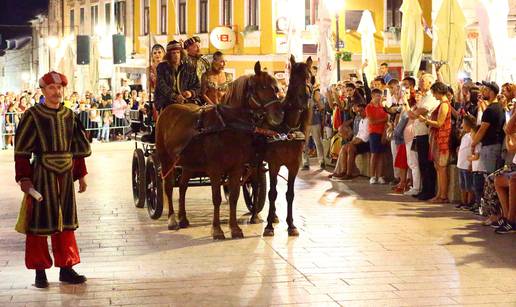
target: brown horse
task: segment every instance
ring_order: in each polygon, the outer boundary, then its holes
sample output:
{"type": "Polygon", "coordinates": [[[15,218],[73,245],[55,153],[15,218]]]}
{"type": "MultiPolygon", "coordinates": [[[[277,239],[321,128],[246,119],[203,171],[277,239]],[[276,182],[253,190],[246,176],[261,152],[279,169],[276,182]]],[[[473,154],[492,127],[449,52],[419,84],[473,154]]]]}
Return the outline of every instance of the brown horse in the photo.
{"type": "MultiPolygon", "coordinates": [[[[276,218],[276,210],[275,203],[277,196],[277,178],[281,166],[285,166],[288,170],[288,188],[286,194],[288,208],[286,221],[288,225],[288,232],[289,236],[298,236],[299,233],[293,222],[292,216],[294,195],[294,184],[301,162],[301,157],[305,144],[305,139],[300,140],[278,141],[267,144],[265,155],[265,160],[268,164],[269,169],[270,187],[268,196],[269,200],[269,210],[267,220],[267,225],[264,230],[263,236],[274,236],[274,230],[273,224],[276,218]]],[[[303,132],[306,136],[306,128],[312,112],[308,107],[309,91],[308,83],[310,79],[310,69],[312,64],[312,60],[309,56],[306,63],[296,63],[292,55],[290,59],[291,71],[289,81],[289,85],[285,99],[284,104],[285,115],[283,125],[283,132],[287,133],[298,132],[303,132]]],[[[252,219],[256,217],[257,213],[255,212],[252,219]]]]}
{"type": "Polygon", "coordinates": [[[225,239],[224,233],[220,226],[221,185],[224,177],[228,178],[230,213],[229,224],[232,238],[240,238],[244,235],[237,223],[236,208],[240,190],[240,181],[244,174],[245,165],[253,160],[255,151],[253,145],[254,121],[265,119],[272,123],[281,123],[283,115],[278,98],[278,88],[276,80],[262,70],[258,61],[255,66],[255,75],[237,78],[230,89],[227,99],[232,101],[232,108],[223,106],[204,108],[193,105],[171,105],[161,113],[156,126],[156,154],[161,163],[164,180],[164,196],[169,206],[168,228],[173,230],[189,226],[185,208],[185,195],[189,180],[194,174],[205,173],[210,178],[214,211],[212,233],[213,239],[225,239]],[[175,166],[180,166],[182,170],[179,185],[180,189],[179,210],[179,224],[177,223],[173,208],[172,195],[174,176],[170,175],[175,166]]]}

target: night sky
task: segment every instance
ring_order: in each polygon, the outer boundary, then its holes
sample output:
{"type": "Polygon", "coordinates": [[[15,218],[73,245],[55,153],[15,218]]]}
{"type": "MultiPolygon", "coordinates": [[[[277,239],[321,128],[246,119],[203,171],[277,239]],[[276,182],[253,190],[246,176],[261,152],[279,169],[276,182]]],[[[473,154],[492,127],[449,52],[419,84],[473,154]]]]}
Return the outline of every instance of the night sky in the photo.
{"type": "Polygon", "coordinates": [[[25,35],[30,35],[31,32],[30,28],[25,29],[21,28],[15,28],[4,25],[29,25],[27,21],[33,19],[36,15],[47,11],[48,7],[48,0],[0,0],[0,32],[3,38],[10,38],[25,35]]]}

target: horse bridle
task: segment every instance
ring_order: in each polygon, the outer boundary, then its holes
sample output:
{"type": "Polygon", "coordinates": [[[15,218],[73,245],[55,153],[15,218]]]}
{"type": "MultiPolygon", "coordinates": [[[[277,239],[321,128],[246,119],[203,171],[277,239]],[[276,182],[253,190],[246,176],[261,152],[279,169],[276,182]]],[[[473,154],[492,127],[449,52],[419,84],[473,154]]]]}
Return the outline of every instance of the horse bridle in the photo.
{"type": "Polygon", "coordinates": [[[249,81],[247,95],[247,100],[253,119],[257,123],[261,123],[266,116],[267,108],[275,104],[283,102],[279,98],[270,100],[266,102],[262,102],[257,98],[255,94],[256,90],[255,89],[252,81],[249,81]]]}

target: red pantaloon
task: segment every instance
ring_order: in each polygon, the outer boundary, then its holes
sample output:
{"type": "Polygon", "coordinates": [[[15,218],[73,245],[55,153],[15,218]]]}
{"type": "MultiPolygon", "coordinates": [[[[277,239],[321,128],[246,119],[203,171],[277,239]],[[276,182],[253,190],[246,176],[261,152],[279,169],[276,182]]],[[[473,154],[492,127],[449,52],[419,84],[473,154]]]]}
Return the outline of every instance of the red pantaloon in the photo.
{"type": "MultiPolygon", "coordinates": [[[[81,262],[80,261],[79,252],[73,231],[69,230],[65,230],[65,231],[51,235],[52,250],[56,267],[71,267],[81,262]]],[[[26,244],[25,261],[27,269],[34,269],[38,270],[47,269],[52,266],[52,260],[49,253],[47,241],[47,236],[42,236],[27,234],[26,239],[26,244]]]]}

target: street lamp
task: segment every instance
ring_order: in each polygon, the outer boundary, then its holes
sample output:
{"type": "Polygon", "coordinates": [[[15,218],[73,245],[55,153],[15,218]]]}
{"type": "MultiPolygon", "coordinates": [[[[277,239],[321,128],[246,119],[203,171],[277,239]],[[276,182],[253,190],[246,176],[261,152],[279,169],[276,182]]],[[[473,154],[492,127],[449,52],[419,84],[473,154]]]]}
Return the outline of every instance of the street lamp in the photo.
{"type": "MultiPolygon", "coordinates": [[[[345,0],[326,0],[326,5],[330,12],[334,12],[335,14],[336,26],[336,51],[338,52],[340,49],[339,27],[339,15],[341,11],[344,7],[345,0]]],[[[340,81],[340,59],[338,59],[337,62],[337,81],[340,81]]]]}

